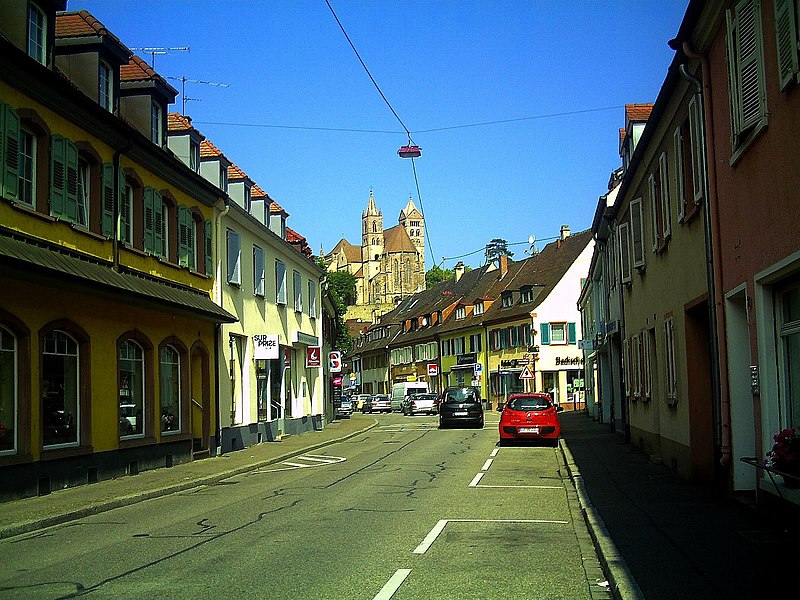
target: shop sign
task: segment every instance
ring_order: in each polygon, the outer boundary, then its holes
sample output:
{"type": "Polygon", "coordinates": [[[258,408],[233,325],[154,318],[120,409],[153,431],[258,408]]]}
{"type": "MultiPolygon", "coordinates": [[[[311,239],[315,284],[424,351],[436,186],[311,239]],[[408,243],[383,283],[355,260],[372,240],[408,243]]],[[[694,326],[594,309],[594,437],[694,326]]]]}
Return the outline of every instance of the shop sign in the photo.
{"type": "Polygon", "coordinates": [[[584,358],[580,357],[555,357],[555,366],[576,366],[582,364],[584,358]]]}
{"type": "Polygon", "coordinates": [[[428,364],[427,367],[427,372],[428,376],[433,377],[438,376],[438,365],[434,363],[432,364],[428,364]]]}
{"type": "Polygon", "coordinates": [[[277,360],[279,357],[279,335],[258,334],[253,336],[254,350],[254,358],[257,360],[277,360]]]}
{"type": "Polygon", "coordinates": [[[342,357],[340,351],[331,351],[328,356],[329,368],[330,372],[335,373],[341,372],[342,368],[342,357]]]}
{"type": "Polygon", "coordinates": [[[511,359],[507,360],[501,360],[501,367],[513,368],[517,368],[518,366],[519,360],[517,359],[511,359]]]}
{"type": "Polygon", "coordinates": [[[477,362],[477,353],[465,353],[467,354],[457,355],[457,365],[470,365],[477,362]]]}
{"type": "Polygon", "coordinates": [[[297,330],[295,342],[306,345],[313,346],[319,345],[319,337],[311,335],[298,331],[297,330]]]}
{"type": "Polygon", "coordinates": [[[306,351],[306,368],[321,367],[321,348],[318,346],[309,346],[306,351]]]}
{"type": "Polygon", "coordinates": [[[341,386],[342,384],[343,378],[341,375],[337,375],[332,378],[332,382],[334,386],[341,386]]]}

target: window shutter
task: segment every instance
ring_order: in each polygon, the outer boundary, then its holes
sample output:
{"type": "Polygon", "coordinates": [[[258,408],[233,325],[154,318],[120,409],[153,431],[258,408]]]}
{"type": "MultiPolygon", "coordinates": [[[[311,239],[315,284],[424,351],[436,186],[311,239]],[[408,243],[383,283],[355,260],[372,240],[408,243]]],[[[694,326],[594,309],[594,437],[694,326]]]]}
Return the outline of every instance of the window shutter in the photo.
{"type": "Polygon", "coordinates": [[[102,206],[101,229],[101,234],[110,238],[113,234],[114,204],[114,191],[113,187],[114,175],[114,168],[112,163],[104,163],[102,166],[102,206]]]}
{"type": "Polygon", "coordinates": [[[664,239],[668,239],[671,235],[671,210],[669,178],[667,157],[666,153],[662,152],[659,159],[659,166],[661,185],[662,226],[664,239]]]}
{"type": "MultiPolygon", "coordinates": [[[[676,193],[676,200],[678,207],[678,221],[682,222],[685,215],[685,205],[686,201],[684,183],[683,158],[683,142],[682,137],[681,128],[680,126],[675,129],[673,136],[674,178],[675,182],[674,189],[676,193]]],[[[690,112],[691,110],[691,101],[690,103],[690,112]]]]}
{"type": "Polygon", "coordinates": [[[569,322],[567,325],[568,344],[572,345],[577,344],[576,323],[574,322],[569,322]]]}
{"type": "Polygon", "coordinates": [[[191,211],[187,208],[186,213],[187,245],[188,245],[188,267],[191,269],[197,269],[196,257],[197,245],[195,223],[191,211]]]}
{"type": "Polygon", "coordinates": [[[165,258],[164,245],[164,232],[163,201],[161,194],[157,191],[153,189],[153,252],[157,255],[165,258]]]}
{"type": "Polygon", "coordinates": [[[645,257],[643,231],[642,201],[640,197],[630,203],[631,234],[633,254],[633,267],[643,267],[645,264],[645,257]]]}
{"type": "Polygon", "coordinates": [[[736,50],[739,26],[738,25],[738,20],[733,14],[731,10],[726,10],[727,35],[726,39],[727,45],[727,58],[729,81],[729,94],[731,114],[731,120],[733,139],[733,147],[736,148],[739,144],[738,138],[742,128],[740,116],[740,99],[738,91],[738,76],[737,69],[738,63],[736,50]]]}
{"type": "Polygon", "coordinates": [[[649,400],[651,397],[651,359],[650,354],[651,350],[650,343],[650,335],[648,330],[645,330],[642,334],[642,342],[643,348],[642,352],[643,356],[643,371],[642,396],[644,400],[649,400]]]}
{"type": "Polygon", "coordinates": [[[541,345],[549,345],[551,340],[550,331],[550,323],[541,323],[541,345]]]}
{"type": "Polygon", "coordinates": [[[629,223],[622,223],[619,227],[619,238],[620,246],[619,253],[620,269],[621,283],[629,283],[631,280],[631,259],[630,240],[629,223]]]}
{"type": "Polygon", "coordinates": [[[775,0],[774,4],[777,53],[780,89],[783,91],[794,79],[795,74],[800,70],[800,65],[798,59],[798,38],[795,12],[796,8],[795,0],[775,0]]]}
{"type": "Polygon", "coordinates": [[[694,95],[689,102],[689,128],[692,168],[693,201],[698,205],[702,203],[705,193],[705,177],[704,172],[705,166],[702,133],[702,115],[700,110],[701,104],[694,95]]]}
{"type": "Polygon", "coordinates": [[[64,212],[67,219],[72,222],[77,222],[78,218],[78,150],[74,143],[65,138],[64,143],[66,185],[65,192],[65,199],[64,212]]]}
{"type": "Polygon", "coordinates": [[[189,250],[190,230],[189,222],[190,220],[189,209],[184,206],[178,206],[178,264],[182,267],[189,267],[190,254],[189,250]]]}
{"type": "Polygon", "coordinates": [[[205,255],[205,274],[209,276],[213,275],[213,240],[212,221],[207,219],[204,223],[204,233],[205,255]]]}
{"type": "Polygon", "coordinates": [[[144,215],[144,251],[154,253],[156,248],[155,241],[155,225],[154,192],[154,188],[146,187],[143,193],[144,215]]]}
{"type": "Polygon", "coordinates": [[[0,191],[3,197],[9,200],[17,200],[18,196],[20,120],[16,111],[6,104],[0,103],[0,191]]]}
{"type": "Polygon", "coordinates": [[[50,191],[50,212],[51,216],[58,217],[64,214],[66,199],[65,144],[66,140],[62,136],[56,135],[51,137],[50,191]]]}
{"type": "MultiPolygon", "coordinates": [[[[658,214],[660,210],[660,207],[656,193],[655,179],[654,174],[650,174],[648,178],[648,193],[650,200],[651,209],[652,247],[653,252],[657,252],[659,243],[660,233],[658,227],[658,214]]],[[[633,218],[633,202],[631,208],[632,220],[633,218]]]]}
{"type": "Polygon", "coordinates": [[[736,5],[736,50],[737,86],[736,90],[740,98],[739,107],[739,122],[742,130],[748,129],[759,122],[764,112],[765,99],[763,92],[763,81],[761,53],[761,35],[760,0],[743,0],[736,5]]]}

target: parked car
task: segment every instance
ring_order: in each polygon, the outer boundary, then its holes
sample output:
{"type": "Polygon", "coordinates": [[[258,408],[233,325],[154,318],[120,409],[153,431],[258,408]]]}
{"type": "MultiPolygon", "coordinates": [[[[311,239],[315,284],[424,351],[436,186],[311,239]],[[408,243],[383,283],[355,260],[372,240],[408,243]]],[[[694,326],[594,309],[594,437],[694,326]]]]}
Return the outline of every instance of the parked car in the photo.
{"type": "Polygon", "coordinates": [[[401,410],[404,415],[411,415],[420,413],[431,414],[437,414],[438,397],[436,394],[424,393],[420,393],[407,396],[402,400],[401,410]]]}
{"type": "Polygon", "coordinates": [[[352,415],[353,411],[353,405],[351,400],[349,397],[343,396],[340,401],[339,405],[335,409],[335,418],[348,417],[348,418],[352,415]]]}
{"type": "Polygon", "coordinates": [[[353,411],[357,411],[362,410],[365,402],[370,402],[371,396],[367,394],[359,394],[354,396],[353,397],[353,411]]]}
{"type": "Polygon", "coordinates": [[[557,414],[564,409],[559,406],[554,406],[549,395],[545,393],[525,393],[523,394],[512,394],[505,405],[500,405],[497,410],[501,412],[501,419],[499,425],[499,434],[501,443],[516,440],[550,440],[555,446],[560,435],[560,426],[557,414]]]}
{"type": "Polygon", "coordinates": [[[454,424],[472,424],[482,429],[484,423],[483,409],[479,388],[473,387],[448,387],[443,391],[439,404],[439,429],[454,424]]]}
{"type": "Polygon", "coordinates": [[[362,413],[371,412],[383,412],[390,413],[392,412],[391,401],[390,397],[386,394],[379,394],[371,397],[370,402],[365,402],[362,408],[362,413]]]}
{"type": "Polygon", "coordinates": [[[422,393],[428,393],[429,390],[427,382],[414,381],[416,382],[402,382],[393,384],[392,389],[392,411],[401,411],[404,398],[411,394],[422,393]]]}

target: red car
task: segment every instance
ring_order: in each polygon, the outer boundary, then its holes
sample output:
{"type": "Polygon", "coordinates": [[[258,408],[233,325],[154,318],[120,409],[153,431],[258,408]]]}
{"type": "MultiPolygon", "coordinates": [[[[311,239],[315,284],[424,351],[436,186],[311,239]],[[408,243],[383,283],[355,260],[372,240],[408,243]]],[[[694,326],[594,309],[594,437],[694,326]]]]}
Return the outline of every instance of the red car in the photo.
{"type": "Polygon", "coordinates": [[[555,446],[560,435],[560,427],[557,413],[563,410],[560,406],[554,406],[548,393],[520,393],[511,395],[505,405],[497,408],[501,413],[501,418],[499,426],[500,443],[515,440],[551,440],[555,446]]]}

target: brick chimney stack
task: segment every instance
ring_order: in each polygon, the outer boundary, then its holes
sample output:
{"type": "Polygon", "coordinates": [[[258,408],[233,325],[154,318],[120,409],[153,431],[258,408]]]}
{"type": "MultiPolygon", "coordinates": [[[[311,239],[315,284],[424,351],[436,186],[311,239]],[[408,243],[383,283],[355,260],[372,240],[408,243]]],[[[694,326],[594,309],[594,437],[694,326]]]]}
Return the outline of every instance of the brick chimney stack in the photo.
{"type": "Polygon", "coordinates": [[[464,274],[465,272],[465,265],[460,261],[454,266],[455,281],[458,282],[464,274]]]}

